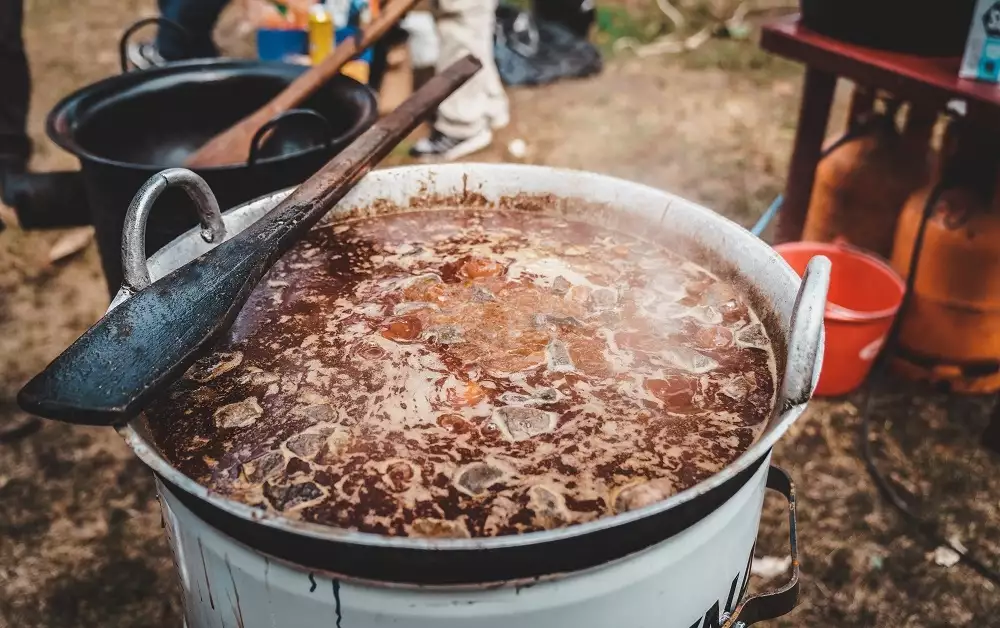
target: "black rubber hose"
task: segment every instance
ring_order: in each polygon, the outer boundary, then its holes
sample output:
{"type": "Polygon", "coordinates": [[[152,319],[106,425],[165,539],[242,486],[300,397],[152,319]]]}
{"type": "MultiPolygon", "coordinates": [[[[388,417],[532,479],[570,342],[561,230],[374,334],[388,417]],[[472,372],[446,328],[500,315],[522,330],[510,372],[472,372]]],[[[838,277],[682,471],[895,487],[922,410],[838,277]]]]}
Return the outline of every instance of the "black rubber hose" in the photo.
{"type": "Polygon", "coordinates": [[[880,388],[888,371],[888,357],[898,344],[902,320],[911,302],[927,226],[942,193],[950,187],[950,178],[946,172],[931,191],[924,207],[912,251],[902,303],[887,336],[885,346],[865,390],[865,396],[860,415],[860,434],[862,456],[867,470],[878,490],[885,500],[932,542],[939,546],[946,546],[956,553],[961,561],[981,575],[996,584],[1000,584],[1000,572],[980,560],[968,550],[956,546],[940,534],[937,523],[921,518],[897,492],[876,465],[870,442],[874,392],[880,388]]]}

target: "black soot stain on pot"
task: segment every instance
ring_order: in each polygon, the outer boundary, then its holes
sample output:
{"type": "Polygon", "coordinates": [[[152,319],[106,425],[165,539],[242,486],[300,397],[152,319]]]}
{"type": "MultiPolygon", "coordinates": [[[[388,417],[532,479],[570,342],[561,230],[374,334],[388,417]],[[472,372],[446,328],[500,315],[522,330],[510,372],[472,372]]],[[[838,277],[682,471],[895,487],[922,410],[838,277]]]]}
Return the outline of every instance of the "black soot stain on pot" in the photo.
{"type": "Polygon", "coordinates": [[[214,601],[211,589],[210,579],[207,572],[207,565],[203,549],[201,538],[199,536],[198,542],[200,555],[203,567],[203,571],[204,575],[211,608],[215,609],[214,601]]]}
{"type": "Polygon", "coordinates": [[[233,589],[233,593],[235,597],[235,609],[234,609],[239,628],[243,628],[245,624],[243,618],[238,590],[229,560],[227,554],[225,561],[227,569],[233,589]]]}
{"type": "Polygon", "coordinates": [[[336,579],[332,579],[332,589],[335,602],[336,628],[342,628],[342,612],[340,592],[340,582],[336,579]]]}
{"type": "Polygon", "coordinates": [[[688,628],[722,628],[722,612],[732,613],[746,594],[749,584],[750,571],[755,549],[755,545],[751,550],[743,571],[736,574],[732,580],[726,603],[724,607],[720,604],[721,600],[716,600],[706,612],[692,623],[688,628]]]}

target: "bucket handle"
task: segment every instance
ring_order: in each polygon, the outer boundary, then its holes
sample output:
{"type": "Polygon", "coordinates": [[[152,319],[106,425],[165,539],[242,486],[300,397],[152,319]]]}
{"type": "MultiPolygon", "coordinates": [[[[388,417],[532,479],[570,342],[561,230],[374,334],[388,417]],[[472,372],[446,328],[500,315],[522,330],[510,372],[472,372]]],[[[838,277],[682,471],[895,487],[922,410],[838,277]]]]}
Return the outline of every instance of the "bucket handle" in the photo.
{"type": "Polygon", "coordinates": [[[134,197],[127,211],[122,237],[122,263],[124,279],[122,289],[131,295],[151,284],[145,248],[146,223],[151,209],[162,192],[171,187],[178,187],[185,191],[195,205],[201,227],[201,237],[207,243],[220,243],[225,239],[226,231],[217,199],[204,179],[192,171],[181,168],[171,168],[156,174],[146,181],[134,197]]]}
{"type": "MultiPolygon", "coordinates": [[[[800,566],[798,556],[798,542],[795,486],[789,475],[780,467],[771,464],[768,471],[766,487],[783,495],[788,503],[789,531],[789,548],[791,559],[791,576],[788,582],[777,589],[749,597],[740,602],[731,614],[724,618],[724,622],[720,628],[744,628],[758,622],[774,619],[791,612],[797,604],[800,585],[800,566]]],[[[745,579],[749,581],[749,573],[745,579]]]]}
{"type": "Polygon", "coordinates": [[[189,44],[194,43],[194,36],[190,31],[175,21],[160,17],[150,17],[136,21],[123,32],[119,40],[119,60],[122,73],[126,73],[130,71],[128,61],[128,45],[131,38],[134,33],[148,25],[155,24],[161,27],[166,27],[175,31],[187,39],[189,44]]]}
{"type": "Polygon", "coordinates": [[[826,256],[815,256],[810,261],[802,278],[793,309],[788,342],[786,363],[775,409],[775,413],[782,414],[795,407],[807,403],[812,394],[814,377],[822,348],[824,317],[830,280],[831,262],[826,256]]]}
{"type": "Polygon", "coordinates": [[[259,157],[262,142],[270,132],[274,131],[284,120],[295,117],[310,117],[319,121],[323,127],[326,135],[325,146],[328,150],[332,149],[334,134],[332,125],[324,115],[314,110],[298,108],[286,111],[275,116],[257,130],[251,141],[247,162],[248,167],[254,167],[259,157]]]}

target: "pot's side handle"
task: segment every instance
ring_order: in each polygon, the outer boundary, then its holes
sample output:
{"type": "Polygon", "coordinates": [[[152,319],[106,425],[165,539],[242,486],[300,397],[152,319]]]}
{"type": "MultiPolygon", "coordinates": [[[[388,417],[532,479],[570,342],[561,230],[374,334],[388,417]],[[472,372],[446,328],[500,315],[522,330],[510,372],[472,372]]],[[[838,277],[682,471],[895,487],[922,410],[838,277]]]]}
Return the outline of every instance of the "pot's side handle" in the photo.
{"type": "Polygon", "coordinates": [[[810,261],[803,276],[793,309],[788,340],[786,362],[775,410],[779,414],[807,402],[812,395],[814,375],[818,366],[817,358],[820,353],[827,296],[830,281],[831,261],[823,256],[815,256],[810,261]]]}
{"type": "Polygon", "coordinates": [[[134,197],[127,211],[122,238],[122,263],[124,278],[122,289],[131,295],[151,284],[145,249],[146,223],[151,209],[162,192],[170,187],[179,187],[185,191],[195,205],[201,227],[201,237],[207,243],[220,243],[225,239],[226,231],[216,197],[204,179],[190,170],[179,168],[172,168],[160,172],[147,180],[134,197]]]}
{"type": "Polygon", "coordinates": [[[740,603],[722,624],[721,628],[744,628],[758,622],[778,618],[792,611],[798,602],[800,570],[797,545],[798,541],[797,533],[796,501],[794,484],[786,472],[778,466],[770,465],[766,486],[786,497],[788,504],[791,568],[791,576],[788,582],[780,588],[747,598],[740,603]]]}
{"type": "Polygon", "coordinates": [[[281,124],[287,119],[295,117],[306,117],[316,120],[320,125],[325,135],[324,144],[328,150],[332,149],[334,134],[333,127],[327,118],[317,111],[309,109],[297,108],[278,114],[258,129],[251,140],[247,161],[247,165],[252,168],[256,165],[262,145],[262,141],[281,124]]]}
{"type": "Polygon", "coordinates": [[[166,27],[182,35],[190,47],[195,41],[191,32],[186,28],[174,21],[160,17],[151,17],[138,20],[131,25],[124,31],[119,40],[119,57],[121,72],[126,74],[129,70],[128,47],[133,34],[148,25],[156,24],[159,28],[166,27]]]}

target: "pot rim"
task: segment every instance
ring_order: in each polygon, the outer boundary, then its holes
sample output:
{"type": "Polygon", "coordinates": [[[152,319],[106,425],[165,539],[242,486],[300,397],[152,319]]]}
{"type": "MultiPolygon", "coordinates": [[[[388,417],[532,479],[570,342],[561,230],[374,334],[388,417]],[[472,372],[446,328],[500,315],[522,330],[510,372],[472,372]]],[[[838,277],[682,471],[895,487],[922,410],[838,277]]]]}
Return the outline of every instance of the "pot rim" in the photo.
{"type": "MultiPolygon", "coordinates": [[[[803,412],[819,378],[823,350],[821,341],[815,358],[812,380],[807,397],[786,405],[757,441],[726,467],[699,483],[666,499],[633,511],[611,515],[562,528],[512,535],[469,538],[427,538],[387,536],[301,521],[258,509],[225,497],[203,486],[179,471],[157,452],[155,446],[145,440],[133,425],[142,415],[116,429],[136,455],[155,473],[186,493],[238,518],[281,531],[319,540],[394,549],[442,551],[470,551],[493,550],[562,541],[621,526],[673,509],[718,488],[768,455],[774,445],[803,412]]],[[[414,165],[376,170],[364,178],[389,179],[424,172],[427,179],[448,171],[464,173],[470,167],[493,178],[511,177],[528,172],[550,179],[585,176],[598,184],[621,190],[625,188],[660,197],[668,204],[682,200],[687,209],[717,223],[718,229],[737,235],[769,261],[792,290],[798,290],[802,280],[775,250],[731,220],[704,207],[665,191],[611,176],[569,169],[519,164],[455,163],[440,165],[414,165]]],[[[225,215],[252,203],[267,201],[279,202],[295,188],[288,188],[230,209],[225,215]]],[[[152,255],[149,261],[153,262],[166,255],[177,241],[198,231],[195,227],[152,255]]],[[[121,290],[112,302],[113,308],[126,299],[128,294],[121,290]]],[[[785,373],[779,373],[778,388],[785,373]]]]}
{"type": "MultiPolygon", "coordinates": [[[[175,62],[159,67],[116,74],[87,85],[65,96],[54,105],[46,117],[45,128],[47,136],[59,147],[80,159],[121,168],[148,170],[151,174],[163,170],[166,166],[130,163],[97,155],[79,144],[76,139],[75,125],[67,120],[68,113],[83,99],[102,94],[106,96],[118,93],[122,88],[131,87],[145,80],[151,80],[175,74],[189,73],[193,74],[231,69],[250,68],[270,69],[276,74],[305,71],[305,67],[281,62],[226,58],[216,58],[175,62]]],[[[284,154],[258,159],[254,165],[263,166],[281,162],[325,150],[325,146],[321,145],[284,154]]],[[[377,99],[370,87],[346,75],[340,74],[329,80],[359,86],[377,118],[377,99]]],[[[212,173],[238,170],[251,167],[245,162],[197,169],[199,172],[212,173]]],[[[340,138],[351,138],[362,131],[363,120],[358,120],[340,138]]]]}

